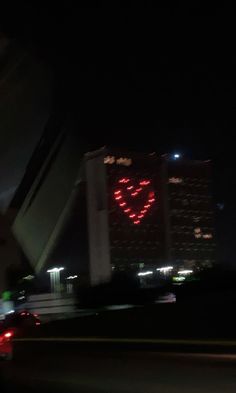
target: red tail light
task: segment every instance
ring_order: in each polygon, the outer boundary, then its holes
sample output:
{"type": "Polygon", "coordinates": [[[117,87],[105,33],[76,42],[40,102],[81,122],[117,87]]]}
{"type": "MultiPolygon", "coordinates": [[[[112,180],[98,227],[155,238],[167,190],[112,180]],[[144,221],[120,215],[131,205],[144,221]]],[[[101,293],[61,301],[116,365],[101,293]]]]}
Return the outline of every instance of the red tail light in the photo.
{"type": "Polygon", "coordinates": [[[4,333],[4,338],[9,339],[13,337],[13,331],[8,331],[4,333]]]}
{"type": "Polygon", "coordinates": [[[0,335],[0,341],[1,343],[7,341],[8,341],[13,338],[14,332],[12,331],[5,331],[4,333],[0,335]]]}

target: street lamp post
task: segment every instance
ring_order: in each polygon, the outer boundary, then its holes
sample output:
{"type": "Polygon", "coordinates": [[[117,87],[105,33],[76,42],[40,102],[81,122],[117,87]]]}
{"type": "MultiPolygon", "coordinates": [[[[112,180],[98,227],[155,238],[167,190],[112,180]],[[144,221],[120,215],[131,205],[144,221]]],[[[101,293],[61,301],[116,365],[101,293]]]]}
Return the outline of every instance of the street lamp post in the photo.
{"type": "Polygon", "coordinates": [[[68,294],[72,294],[73,292],[73,280],[78,278],[78,276],[76,275],[72,276],[68,276],[67,279],[67,292],[68,294]]]}
{"type": "Polygon", "coordinates": [[[50,273],[50,280],[51,292],[60,292],[60,273],[63,269],[64,271],[64,267],[57,267],[47,270],[47,273],[50,273]]]}

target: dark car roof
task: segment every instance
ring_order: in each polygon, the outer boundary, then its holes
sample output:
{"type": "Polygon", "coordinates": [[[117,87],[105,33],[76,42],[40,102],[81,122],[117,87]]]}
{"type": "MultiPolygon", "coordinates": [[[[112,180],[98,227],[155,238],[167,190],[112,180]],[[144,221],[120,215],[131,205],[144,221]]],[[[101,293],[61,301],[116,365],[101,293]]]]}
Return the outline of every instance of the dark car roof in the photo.
{"type": "Polygon", "coordinates": [[[23,311],[19,313],[18,312],[10,314],[6,316],[4,321],[1,321],[0,328],[1,329],[0,331],[12,327],[17,327],[18,324],[23,320],[27,318],[30,318],[37,319],[33,314],[28,312],[29,311],[23,311]]]}

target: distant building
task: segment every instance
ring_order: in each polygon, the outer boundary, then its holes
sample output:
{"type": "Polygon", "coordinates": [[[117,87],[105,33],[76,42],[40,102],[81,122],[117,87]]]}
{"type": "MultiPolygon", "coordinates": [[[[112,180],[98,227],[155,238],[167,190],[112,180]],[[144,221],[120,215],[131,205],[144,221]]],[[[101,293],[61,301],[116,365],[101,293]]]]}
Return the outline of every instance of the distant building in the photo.
{"type": "Polygon", "coordinates": [[[78,148],[79,144],[75,137],[67,133],[56,141],[50,153],[27,195],[13,225],[14,234],[36,272],[41,273],[54,266],[63,266],[68,274],[78,274],[84,283],[95,285],[109,281],[114,271],[140,272],[151,271],[168,266],[172,266],[181,269],[200,269],[213,264],[215,260],[215,243],[214,224],[210,190],[211,164],[207,161],[199,161],[185,160],[180,157],[160,156],[153,154],[137,154],[103,148],[83,155],[78,148]]]}
{"type": "Polygon", "coordinates": [[[108,255],[109,262],[113,269],[126,270],[152,269],[169,265],[187,269],[198,269],[212,266],[215,260],[215,236],[210,184],[211,165],[209,161],[192,161],[166,155],[159,157],[154,154],[138,154],[109,151],[105,150],[87,154],[86,159],[88,191],[88,207],[90,243],[90,247],[94,255],[94,264],[101,254],[101,261],[105,261],[104,254],[108,255]]]}
{"type": "Polygon", "coordinates": [[[216,247],[215,240],[214,217],[211,190],[211,163],[208,161],[199,161],[179,159],[174,161],[164,157],[164,165],[166,176],[167,223],[169,259],[178,265],[182,265],[185,268],[195,268],[210,267],[214,264],[216,256],[215,251],[216,247]]]}

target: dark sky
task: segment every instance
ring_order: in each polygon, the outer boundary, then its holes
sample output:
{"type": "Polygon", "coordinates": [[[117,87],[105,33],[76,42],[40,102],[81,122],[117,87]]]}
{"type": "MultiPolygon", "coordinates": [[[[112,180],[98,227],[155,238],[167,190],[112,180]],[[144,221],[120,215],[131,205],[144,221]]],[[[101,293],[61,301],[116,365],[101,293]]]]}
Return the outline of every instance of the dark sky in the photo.
{"type": "Polygon", "coordinates": [[[32,6],[19,4],[13,11],[10,3],[6,8],[6,12],[2,14],[2,30],[14,37],[32,50],[35,55],[51,65],[55,76],[55,95],[59,113],[71,111],[77,114],[81,140],[90,148],[107,144],[137,150],[164,152],[169,151],[179,151],[189,158],[212,158],[214,165],[214,192],[215,202],[224,202],[225,206],[224,210],[218,213],[218,224],[220,240],[224,242],[224,259],[232,259],[235,233],[236,210],[234,204],[236,195],[234,167],[235,157],[235,146],[233,139],[236,122],[235,110],[236,104],[236,53],[233,38],[234,14],[230,8],[178,8],[170,9],[153,7],[154,2],[145,2],[135,8],[122,8],[121,2],[114,2],[114,8],[102,2],[103,6],[98,7],[96,2],[85,2],[91,7],[77,8],[68,1],[65,6],[43,7],[39,1],[32,6]]]}

